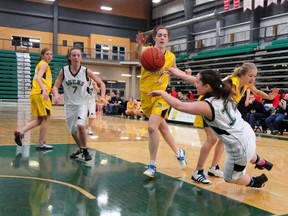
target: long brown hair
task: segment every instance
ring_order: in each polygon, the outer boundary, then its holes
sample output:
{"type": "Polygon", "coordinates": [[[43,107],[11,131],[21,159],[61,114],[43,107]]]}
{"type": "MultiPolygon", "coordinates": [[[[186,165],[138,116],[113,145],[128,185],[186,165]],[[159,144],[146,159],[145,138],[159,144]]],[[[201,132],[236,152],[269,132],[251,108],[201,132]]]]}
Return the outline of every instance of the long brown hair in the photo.
{"type": "Polygon", "coordinates": [[[209,69],[199,72],[201,82],[202,80],[203,85],[208,84],[211,86],[212,90],[213,91],[205,94],[204,93],[203,99],[207,98],[212,96],[219,99],[220,98],[224,99],[225,103],[226,104],[231,98],[232,93],[231,86],[225,82],[223,82],[221,78],[220,73],[214,70],[209,69]]]}
{"type": "Polygon", "coordinates": [[[81,53],[82,55],[82,52],[80,48],[75,47],[71,48],[69,51],[68,49],[67,56],[68,65],[71,65],[71,61],[69,57],[71,56],[71,52],[74,50],[79,50],[81,53]]]}
{"type": "Polygon", "coordinates": [[[37,64],[41,61],[44,54],[48,51],[50,51],[50,49],[48,48],[44,48],[41,50],[41,54],[38,60],[37,64]]]}

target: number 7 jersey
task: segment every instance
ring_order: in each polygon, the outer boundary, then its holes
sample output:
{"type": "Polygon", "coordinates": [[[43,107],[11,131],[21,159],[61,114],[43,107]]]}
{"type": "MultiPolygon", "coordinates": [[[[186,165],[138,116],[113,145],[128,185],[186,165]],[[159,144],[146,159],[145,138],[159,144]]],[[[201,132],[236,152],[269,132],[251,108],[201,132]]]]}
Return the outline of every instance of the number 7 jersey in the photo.
{"type": "Polygon", "coordinates": [[[62,84],[64,91],[64,104],[69,105],[75,105],[88,104],[89,100],[89,95],[87,91],[88,86],[88,82],[89,80],[87,76],[87,68],[82,66],[80,66],[80,67],[76,74],[73,74],[70,69],[70,65],[63,67],[63,79],[62,84]]]}

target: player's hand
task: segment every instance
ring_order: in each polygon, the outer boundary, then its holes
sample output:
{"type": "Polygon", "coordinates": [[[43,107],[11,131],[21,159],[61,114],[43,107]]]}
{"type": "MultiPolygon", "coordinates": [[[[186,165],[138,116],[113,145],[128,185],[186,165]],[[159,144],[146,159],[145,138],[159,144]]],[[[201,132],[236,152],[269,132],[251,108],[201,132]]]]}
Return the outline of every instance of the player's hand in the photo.
{"type": "Polygon", "coordinates": [[[279,92],[279,88],[273,88],[271,93],[269,93],[269,100],[272,100],[276,97],[279,92]]]}
{"type": "Polygon", "coordinates": [[[150,92],[147,94],[147,95],[151,97],[157,96],[161,96],[161,93],[164,91],[160,90],[155,90],[150,92]]]}
{"type": "Polygon", "coordinates": [[[140,45],[144,45],[145,44],[147,40],[147,36],[145,36],[143,32],[138,32],[136,35],[136,42],[140,45]]]}
{"type": "Polygon", "coordinates": [[[45,89],[43,90],[42,91],[42,96],[44,100],[48,100],[49,96],[46,89],[45,89]]]}
{"type": "Polygon", "coordinates": [[[100,103],[104,104],[105,107],[108,103],[105,99],[106,98],[102,98],[101,96],[100,101],[100,103]]]}
{"type": "Polygon", "coordinates": [[[185,74],[188,75],[190,75],[191,77],[192,73],[192,69],[189,68],[185,70],[185,74]]]}
{"type": "Polygon", "coordinates": [[[54,103],[57,104],[59,103],[61,98],[59,94],[55,96],[54,99],[54,103]]]}

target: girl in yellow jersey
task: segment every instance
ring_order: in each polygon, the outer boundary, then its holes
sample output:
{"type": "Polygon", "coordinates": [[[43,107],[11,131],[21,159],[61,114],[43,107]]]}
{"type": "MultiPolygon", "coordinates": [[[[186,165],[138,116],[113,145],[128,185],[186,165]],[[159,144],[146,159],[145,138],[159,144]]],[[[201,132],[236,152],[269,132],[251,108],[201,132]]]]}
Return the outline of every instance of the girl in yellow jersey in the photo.
{"type": "Polygon", "coordinates": [[[53,146],[45,144],[45,137],[48,126],[52,112],[52,105],[51,100],[49,96],[51,91],[52,85],[52,74],[50,68],[49,63],[52,59],[52,52],[49,48],[44,48],[41,52],[41,56],[37,65],[35,69],[35,74],[32,83],[32,89],[30,93],[31,111],[32,115],[38,118],[30,122],[20,130],[14,132],[15,137],[15,141],[17,145],[22,146],[22,140],[24,136],[24,133],[36,127],[36,126],[40,126],[39,139],[38,143],[36,146],[36,150],[40,150],[53,149],[53,146]]]}
{"type": "MultiPolygon", "coordinates": [[[[204,173],[204,165],[212,148],[215,143],[217,143],[215,149],[214,156],[212,161],[212,165],[208,171],[208,175],[218,177],[223,177],[223,173],[220,170],[218,164],[224,150],[224,144],[220,141],[217,142],[218,139],[210,127],[204,123],[202,116],[196,116],[193,126],[204,128],[207,137],[201,149],[196,169],[193,173],[191,179],[197,182],[205,184],[211,184],[212,182],[208,179],[206,177],[204,173]]],[[[257,70],[256,66],[252,63],[246,62],[242,66],[235,68],[233,73],[229,76],[224,79],[224,81],[229,83],[232,87],[233,93],[233,98],[237,104],[249,88],[253,93],[255,95],[270,100],[274,99],[278,92],[278,89],[274,89],[270,95],[268,95],[264,92],[256,88],[254,84],[257,74],[257,70]]],[[[191,70],[188,74],[178,69],[168,68],[169,72],[174,75],[190,83],[194,84],[196,77],[191,75],[191,70]]],[[[201,96],[197,99],[201,101],[201,96]]]]}
{"type": "MultiPolygon", "coordinates": [[[[186,165],[185,154],[184,150],[178,148],[175,144],[173,136],[169,130],[168,126],[165,120],[168,115],[169,105],[164,101],[162,97],[155,97],[151,98],[147,95],[149,91],[156,90],[165,90],[169,82],[169,74],[161,71],[157,72],[152,72],[145,70],[142,66],[141,71],[140,87],[141,97],[141,104],[144,114],[149,118],[148,125],[149,142],[150,160],[147,170],[143,174],[151,178],[155,177],[156,169],[156,160],[159,144],[159,136],[158,129],[165,140],[174,152],[183,169],[186,165]]],[[[153,32],[153,38],[155,43],[154,47],[155,47],[161,50],[165,56],[165,63],[163,68],[170,67],[176,67],[175,55],[171,52],[165,49],[169,39],[169,32],[166,27],[161,25],[156,27],[153,32]]],[[[136,35],[136,43],[137,41],[136,51],[140,58],[143,51],[148,48],[143,46],[146,42],[147,39],[142,32],[136,35]]]]}

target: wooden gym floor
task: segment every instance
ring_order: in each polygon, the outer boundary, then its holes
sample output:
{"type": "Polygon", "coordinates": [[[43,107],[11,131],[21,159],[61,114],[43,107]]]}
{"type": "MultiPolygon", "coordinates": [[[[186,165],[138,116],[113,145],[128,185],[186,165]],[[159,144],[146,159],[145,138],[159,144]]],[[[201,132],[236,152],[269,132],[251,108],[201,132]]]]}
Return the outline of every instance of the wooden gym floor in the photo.
{"type": "MultiPolygon", "coordinates": [[[[77,148],[67,130],[62,106],[54,106],[54,114],[49,126],[46,143],[54,145],[53,151],[39,152],[34,149],[38,139],[38,128],[25,134],[24,144],[21,148],[14,143],[13,131],[31,120],[29,105],[4,103],[0,107],[0,159],[1,163],[0,172],[0,215],[19,215],[23,216],[56,215],[78,216],[87,215],[110,215],[114,216],[127,215],[157,215],[161,216],[168,215],[174,216],[199,215],[288,215],[288,207],[286,203],[288,199],[288,148],[288,134],[274,136],[257,134],[257,152],[275,164],[270,172],[264,170],[269,180],[262,189],[256,189],[225,183],[223,179],[217,178],[209,178],[213,181],[212,185],[205,185],[194,183],[190,178],[192,172],[196,166],[200,148],[205,139],[204,131],[187,125],[169,124],[178,145],[186,150],[188,165],[185,170],[181,170],[176,158],[162,138],[158,154],[157,168],[158,173],[154,180],[149,179],[142,175],[146,164],[149,160],[148,145],[147,122],[113,116],[106,116],[98,115],[93,128],[94,135],[89,137],[88,145],[93,156],[93,160],[86,163],[80,160],[70,160],[69,155],[77,148]]],[[[255,170],[251,164],[246,171],[254,176],[259,175],[264,171],[255,170]]],[[[207,172],[213,156],[212,151],[204,168],[207,172]]],[[[223,168],[224,153],[220,164],[223,168]]]]}

